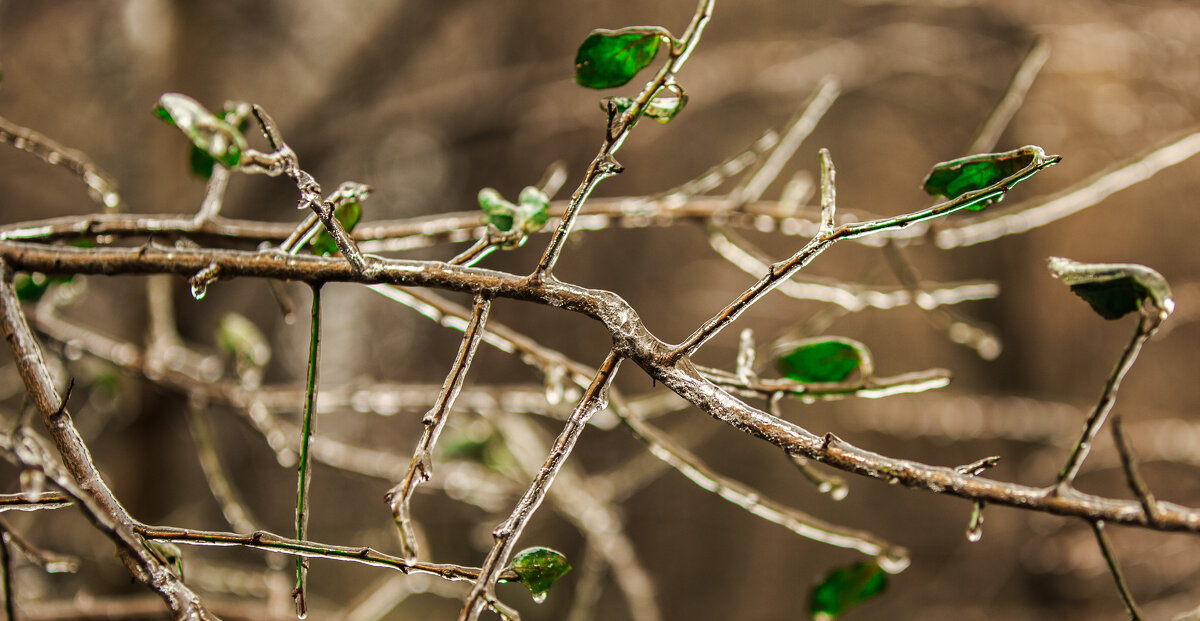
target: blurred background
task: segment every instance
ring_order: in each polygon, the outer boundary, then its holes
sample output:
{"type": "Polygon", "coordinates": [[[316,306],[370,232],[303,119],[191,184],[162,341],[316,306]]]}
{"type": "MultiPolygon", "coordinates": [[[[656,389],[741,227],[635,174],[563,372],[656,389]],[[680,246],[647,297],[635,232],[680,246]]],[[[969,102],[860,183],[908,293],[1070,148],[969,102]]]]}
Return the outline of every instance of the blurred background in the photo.
{"type": "MultiPolygon", "coordinates": [[[[345,179],[372,185],[364,223],[475,209],[478,189],[489,185],[511,198],[560,160],[569,172],[562,198],[574,188],[604,137],[600,96],[634,94],[639,83],[609,92],[587,91],[570,81],[575,49],[591,29],[654,24],[681,33],[696,5],[690,0],[584,2],[551,0],[126,2],[17,2],[0,0],[0,115],[87,153],[119,183],[124,212],[193,214],[204,196],[204,182],[189,173],[187,141],[150,114],[160,93],[178,90],[217,110],[226,99],[256,102],[270,112],[305,167],[330,191],[345,179]]],[[[996,149],[1038,144],[1064,161],[1018,187],[1001,208],[1027,206],[1196,131],[1200,115],[1200,7],[1187,2],[1090,0],[724,0],[678,80],[691,97],[687,109],[668,125],[640,123],[618,156],[626,172],[600,185],[596,197],[650,196],[691,180],[792,118],[825,76],[836,77],[843,93],[763,198],[775,200],[796,173],[815,173],[818,147],[832,151],[841,213],[895,216],[930,204],[919,185],[933,163],[962,156],[1038,39],[1050,53],[996,149]]],[[[1051,483],[1132,330],[1134,320],[1103,321],[1048,274],[1045,258],[1141,263],[1161,271],[1176,291],[1177,311],[1128,375],[1115,410],[1125,418],[1149,485],[1159,499],[1200,505],[1200,427],[1195,423],[1200,259],[1195,244],[1200,158],[1185,160],[1062,221],[984,244],[945,250],[919,238],[902,250],[924,281],[983,279],[999,283],[1000,297],[952,306],[976,332],[994,335],[1002,348],[987,360],[915,307],[830,314],[829,305],[772,294],[697,355],[703,365],[733,369],[739,329],[750,327],[762,344],[805,324],[868,344],[881,376],[944,367],[955,377],[944,390],[886,399],[782,404],[783,415],[816,433],[832,432],[869,450],[947,467],[1001,455],[992,477],[1034,485],[1051,483]]],[[[1126,614],[1086,523],[989,507],[980,542],[966,541],[970,502],[852,477],[841,502],[815,491],[781,452],[687,408],[655,419],[718,470],[781,502],[909,548],[913,566],[892,578],[887,593],[846,615],[853,619],[1120,619],[1126,614]]],[[[651,583],[661,620],[805,618],[811,584],[861,555],[809,541],[745,512],[648,459],[644,446],[620,426],[587,430],[573,460],[590,481],[621,481],[622,467],[648,475],[608,509],[651,583]]],[[[312,540],[399,551],[384,495],[407,464],[432,398],[366,390],[377,382],[401,386],[440,385],[461,335],[358,286],[326,286],[320,435],[343,442],[348,455],[381,455],[374,470],[319,463],[314,471],[312,540]]],[[[198,464],[185,392],[147,380],[49,337],[62,377],[84,378],[72,406],[107,481],[133,515],[148,523],[229,531],[198,464]]],[[[623,295],[657,337],[677,343],[755,280],[712,252],[704,226],[679,220],[671,227],[619,227],[574,233],[556,272],[559,279],[623,295]]],[[[469,449],[445,455],[414,501],[428,560],[477,566],[527,478],[505,447],[488,449],[493,422],[464,404],[442,442],[469,449]]],[[[76,575],[47,575],[28,563],[17,564],[17,597],[26,618],[157,618],[162,606],[131,583],[109,544],[73,510],[11,517],[12,526],[45,547],[85,559],[76,575]]],[[[288,285],[301,311],[289,325],[262,282],[218,282],[197,302],[181,278],[165,284],[181,340],[214,378],[234,376],[214,338],[216,322],[228,311],[246,315],[267,335],[272,353],[263,384],[296,387],[303,379],[307,344],[306,287],[288,285]]],[[[319,559],[309,574],[315,618],[443,619],[457,613],[463,588],[319,559]]],[[[273,450],[245,412],[223,403],[194,404],[213,429],[219,457],[258,527],[285,535],[291,528],[296,482],[286,449],[273,450]]],[[[563,551],[577,566],[539,606],[517,585],[499,591],[527,619],[651,619],[653,611],[630,612],[628,566],[598,567],[594,603],[574,609],[589,552],[568,512],[550,503],[536,517],[517,546],[546,545],[563,551]]],[[[1147,618],[1169,619],[1200,606],[1200,543],[1195,536],[1111,528],[1117,553],[1147,618]]],[[[288,565],[256,551],[185,548],[188,582],[239,619],[290,612],[288,565]]],[[[71,174],[8,147],[0,149],[3,224],[98,211],[71,174]]],[[[149,322],[145,277],[89,278],[63,320],[142,347],[149,322]]],[[[598,366],[609,344],[603,330],[586,318],[502,299],[491,317],[584,364],[598,366]]],[[[298,223],[295,188],[287,180],[234,175],[223,216],[298,223]]],[[[899,284],[880,248],[846,243],[821,256],[805,273],[891,289],[899,284]]],[[[509,386],[537,401],[544,374],[486,345],[469,375],[469,387],[509,386]]],[[[1130,499],[1106,429],[1077,483],[1085,491],[1130,499]]],[[[521,250],[491,255],[482,265],[526,274],[549,238],[540,234],[521,250]]],[[[752,230],[738,231],[775,259],[794,253],[804,238],[752,230]]],[[[616,384],[629,399],[660,392],[638,368],[627,364],[616,384]]],[[[0,368],[6,419],[16,415],[23,393],[10,362],[0,368]]],[[[562,424],[550,416],[523,415],[542,451],[562,424]]],[[[466,246],[445,243],[393,255],[445,261],[466,246]]],[[[300,400],[275,412],[286,427],[295,423],[300,400]]],[[[563,413],[544,399],[527,409],[563,413]]]]}

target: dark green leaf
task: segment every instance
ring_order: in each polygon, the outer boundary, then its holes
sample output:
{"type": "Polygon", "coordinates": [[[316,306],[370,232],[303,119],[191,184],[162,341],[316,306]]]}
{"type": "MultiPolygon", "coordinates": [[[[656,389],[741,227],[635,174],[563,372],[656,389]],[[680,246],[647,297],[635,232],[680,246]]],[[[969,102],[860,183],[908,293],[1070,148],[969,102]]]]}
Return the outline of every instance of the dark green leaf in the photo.
{"type": "MultiPolygon", "coordinates": [[[[937,164],[932,169],[925,179],[923,186],[926,192],[934,196],[943,196],[951,200],[969,192],[986,188],[1005,178],[1013,175],[1034,162],[1035,154],[1027,149],[1019,149],[1009,152],[980,154],[937,164]]],[[[992,202],[998,202],[1000,198],[966,207],[970,210],[978,211],[983,209],[992,202]]]]}
{"type": "Polygon", "coordinates": [[[564,555],[552,549],[543,547],[532,547],[521,551],[513,557],[512,568],[535,598],[544,597],[544,595],[556,581],[570,570],[571,566],[564,555]]]}
{"type": "Polygon", "coordinates": [[[189,157],[189,161],[191,170],[195,175],[204,179],[211,178],[216,161],[206,152],[193,145],[190,150],[189,157]]]}
{"type": "Polygon", "coordinates": [[[180,129],[193,143],[195,147],[207,154],[215,160],[231,168],[237,166],[247,146],[245,139],[241,132],[228,122],[214,115],[195,100],[178,93],[166,93],[161,96],[154,112],[158,117],[180,129]]]}
{"type": "Polygon", "coordinates": [[[662,35],[654,32],[627,32],[596,29],[587,37],[578,49],[575,61],[575,81],[582,86],[595,89],[610,88],[625,85],[640,71],[652,62],[657,53],[662,35]]]}
{"type": "Polygon", "coordinates": [[[512,229],[514,222],[514,214],[517,208],[502,197],[497,190],[490,188],[483,188],[478,194],[477,199],[486,216],[486,220],[498,230],[506,232],[512,229]]]}
{"type": "Polygon", "coordinates": [[[1094,310],[1105,319],[1115,320],[1131,312],[1139,311],[1146,301],[1165,316],[1173,311],[1174,303],[1168,283],[1157,271],[1141,265],[1131,264],[1086,264],[1058,257],[1051,257],[1048,264],[1052,274],[1070,287],[1071,291],[1089,303],[1094,310]]]}
{"type": "Polygon", "coordinates": [[[73,276],[48,276],[40,272],[27,273],[21,272],[14,275],[14,287],[19,300],[33,302],[40,300],[51,285],[70,282],[73,276]]]}
{"type": "Polygon", "coordinates": [[[834,570],[827,575],[824,580],[813,588],[811,595],[810,612],[814,619],[821,620],[833,619],[849,608],[873,597],[884,591],[887,585],[887,576],[874,561],[864,561],[850,567],[834,570]]]}
{"type": "MultiPolygon", "coordinates": [[[[355,228],[361,217],[361,205],[356,201],[348,201],[336,208],[335,217],[342,225],[346,232],[350,233],[355,228]]],[[[330,255],[339,251],[336,243],[328,231],[323,228],[310,243],[316,254],[323,255],[330,255]]]]}
{"type": "Polygon", "coordinates": [[[846,380],[855,370],[865,370],[870,368],[869,355],[863,345],[849,339],[820,338],[803,342],[789,353],[777,359],[777,366],[781,374],[794,381],[805,383],[841,382],[846,380]]]}

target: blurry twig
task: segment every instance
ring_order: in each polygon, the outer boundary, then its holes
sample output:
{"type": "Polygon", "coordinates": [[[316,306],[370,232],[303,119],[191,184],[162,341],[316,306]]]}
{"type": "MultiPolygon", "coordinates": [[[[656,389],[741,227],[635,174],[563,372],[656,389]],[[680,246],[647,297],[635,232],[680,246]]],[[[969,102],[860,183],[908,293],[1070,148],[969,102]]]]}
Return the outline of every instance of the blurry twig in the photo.
{"type": "Polygon", "coordinates": [[[1125,605],[1130,616],[1133,621],[1142,621],[1143,617],[1129,589],[1110,543],[1104,531],[1104,521],[1097,520],[1089,522],[1108,567],[1122,600],[1125,605]]]}

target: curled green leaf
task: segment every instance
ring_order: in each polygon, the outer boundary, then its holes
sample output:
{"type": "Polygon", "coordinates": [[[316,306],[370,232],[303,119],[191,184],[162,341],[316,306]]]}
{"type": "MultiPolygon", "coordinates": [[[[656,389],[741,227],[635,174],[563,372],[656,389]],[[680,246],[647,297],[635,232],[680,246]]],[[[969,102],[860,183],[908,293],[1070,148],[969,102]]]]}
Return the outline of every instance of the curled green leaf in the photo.
{"type": "Polygon", "coordinates": [[[621,86],[629,82],[635,75],[652,62],[656,55],[662,38],[665,34],[664,30],[650,27],[615,30],[597,29],[588,35],[578,49],[576,57],[574,78],[577,83],[588,88],[601,89],[621,86]]]}
{"type": "MultiPolygon", "coordinates": [[[[642,115],[653,119],[662,124],[668,123],[686,106],[688,99],[686,94],[677,84],[669,84],[657,92],[670,91],[674,92],[674,96],[661,96],[657,94],[646,105],[643,110],[642,115]]],[[[601,109],[607,112],[611,110],[615,114],[623,114],[633,106],[633,99],[626,97],[609,97],[601,100],[601,109]]]]}
{"type": "Polygon", "coordinates": [[[241,132],[231,124],[213,114],[192,98],[178,93],[165,93],[160,98],[154,112],[158,117],[180,129],[192,142],[194,146],[218,162],[230,168],[237,166],[247,147],[245,139],[241,132]]]}
{"type": "MultiPolygon", "coordinates": [[[[1040,149],[1024,147],[1010,152],[979,154],[936,164],[924,180],[923,186],[925,191],[931,195],[953,199],[970,192],[986,188],[1007,177],[1014,175],[1036,161],[1039,155],[1040,149]]],[[[991,200],[968,206],[969,210],[978,211],[982,210],[992,203],[1001,201],[1001,196],[991,200]]]]}
{"type": "Polygon", "coordinates": [[[1164,318],[1175,309],[1172,294],[1166,279],[1156,271],[1145,266],[1134,264],[1087,264],[1059,257],[1051,257],[1048,261],[1050,272],[1070,287],[1071,291],[1086,301],[1104,319],[1115,320],[1131,312],[1142,310],[1146,303],[1164,318]]]}
{"type": "Polygon", "coordinates": [[[857,370],[864,378],[872,373],[873,365],[871,357],[865,345],[855,340],[841,337],[820,337],[799,342],[791,351],[777,359],[777,367],[781,374],[791,380],[803,383],[816,383],[843,382],[857,370]]]}
{"type": "Polygon", "coordinates": [[[572,568],[564,555],[552,549],[543,547],[530,547],[519,552],[513,557],[512,568],[536,600],[544,599],[545,595],[554,583],[572,568]]]}
{"type": "Polygon", "coordinates": [[[878,595],[886,589],[887,579],[885,572],[873,561],[862,561],[853,566],[832,571],[818,584],[812,590],[810,600],[810,613],[815,620],[820,621],[832,620],[849,608],[878,595]]]}
{"type": "Polygon", "coordinates": [[[481,189],[477,195],[477,199],[488,223],[504,233],[513,228],[516,207],[508,201],[496,190],[490,187],[481,189]]]}

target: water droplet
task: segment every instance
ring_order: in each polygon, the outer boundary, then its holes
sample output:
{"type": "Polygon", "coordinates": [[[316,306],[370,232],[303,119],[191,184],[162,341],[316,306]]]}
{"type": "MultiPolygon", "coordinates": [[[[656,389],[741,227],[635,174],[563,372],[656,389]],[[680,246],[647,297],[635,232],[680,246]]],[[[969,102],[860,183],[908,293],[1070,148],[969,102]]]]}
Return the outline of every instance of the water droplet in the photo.
{"type": "Polygon", "coordinates": [[[976,502],[973,509],[966,532],[966,537],[969,542],[974,543],[979,541],[982,537],[983,513],[984,502],[976,502]]]}
{"type": "Polygon", "coordinates": [[[831,498],[835,501],[840,501],[846,498],[849,492],[849,487],[843,483],[839,483],[832,486],[832,488],[829,492],[831,498]]]}
{"type": "Polygon", "coordinates": [[[63,355],[69,360],[79,360],[83,354],[83,345],[77,340],[71,339],[64,344],[63,355]]]}
{"type": "Polygon", "coordinates": [[[23,470],[20,474],[19,481],[24,499],[31,502],[35,501],[45,488],[45,476],[41,471],[35,470],[23,470]]]}
{"type": "Polygon", "coordinates": [[[911,562],[911,558],[906,550],[902,548],[893,548],[888,550],[876,557],[876,561],[879,567],[889,574],[896,574],[902,572],[910,566],[911,562]]]}
{"type": "Polygon", "coordinates": [[[200,278],[193,278],[189,281],[191,294],[195,300],[201,300],[205,297],[207,290],[207,281],[200,278]]]}
{"type": "Polygon", "coordinates": [[[547,599],[548,595],[548,591],[543,591],[538,593],[532,594],[532,598],[534,602],[539,604],[544,603],[547,599]]]}

